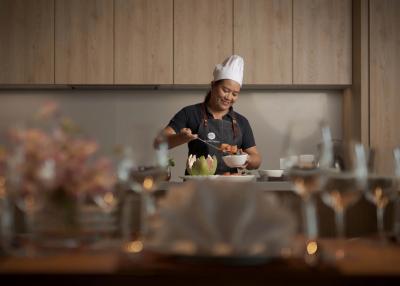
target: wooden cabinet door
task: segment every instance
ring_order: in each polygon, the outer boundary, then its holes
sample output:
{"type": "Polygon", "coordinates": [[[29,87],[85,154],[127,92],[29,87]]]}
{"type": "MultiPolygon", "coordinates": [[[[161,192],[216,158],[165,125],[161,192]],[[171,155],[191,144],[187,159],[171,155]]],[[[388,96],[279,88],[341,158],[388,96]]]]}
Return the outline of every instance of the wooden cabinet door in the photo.
{"type": "Polygon", "coordinates": [[[232,29],[233,5],[232,0],[174,0],[174,84],[206,84],[211,83],[213,70],[216,64],[220,63],[233,52],[233,33],[232,29]]]}
{"type": "Polygon", "coordinates": [[[115,0],[115,84],[173,84],[173,0],[115,0]]]}
{"type": "Polygon", "coordinates": [[[113,1],[107,0],[56,0],[55,5],[55,80],[57,84],[113,84],[113,1]]]}
{"type": "Polygon", "coordinates": [[[334,84],[347,85],[352,83],[352,62],[351,58],[352,48],[352,0],[295,0],[293,3],[293,78],[294,84],[334,84]]]}
{"type": "Polygon", "coordinates": [[[39,0],[35,1],[17,0],[0,0],[0,84],[54,84],[54,0],[39,0]]]}
{"type": "Polygon", "coordinates": [[[234,53],[242,56],[245,62],[244,75],[244,83],[249,84],[292,84],[292,0],[234,0],[234,53]]]}
{"type": "Polygon", "coordinates": [[[396,146],[400,146],[400,131],[399,127],[400,117],[400,52],[400,1],[388,0],[371,0],[370,3],[370,142],[371,146],[379,148],[376,158],[379,168],[383,171],[389,171],[393,163],[392,155],[390,149],[396,146]]]}

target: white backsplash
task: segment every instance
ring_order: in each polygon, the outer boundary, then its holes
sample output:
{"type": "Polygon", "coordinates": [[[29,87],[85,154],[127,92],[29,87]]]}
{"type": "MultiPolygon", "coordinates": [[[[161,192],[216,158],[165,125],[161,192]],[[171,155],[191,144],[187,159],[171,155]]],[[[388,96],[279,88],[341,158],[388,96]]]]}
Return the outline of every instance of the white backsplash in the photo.
{"type": "MultiPolygon", "coordinates": [[[[70,117],[79,124],[87,135],[97,139],[100,143],[104,152],[111,153],[115,145],[122,144],[129,144],[138,136],[153,137],[159,129],[165,126],[173,115],[184,106],[202,101],[206,91],[195,90],[78,90],[39,90],[0,91],[0,143],[4,143],[4,130],[16,123],[28,119],[42,103],[50,99],[58,101],[64,114],[70,117]]],[[[330,124],[334,138],[340,139],[342,135],[342,100],[341,91],[255,91],[242,91],[234,109],[247,117],[252,126],[258,148],[263,157],[262,169],[274,169],[279,168],[279,158],[283,156],[282,146],[287,127],[290,121],[296,118],[324,119],[330,124]]],[[[171,155],[177,163],[173,170],[173,180],[179,180],[179,176],[184,173],[187,154],[187,145],[182,145],[170,151],[171,155]]],[[[301,143],[311,151],[316,147],[313,138],[305,138],[301,143]]]]}

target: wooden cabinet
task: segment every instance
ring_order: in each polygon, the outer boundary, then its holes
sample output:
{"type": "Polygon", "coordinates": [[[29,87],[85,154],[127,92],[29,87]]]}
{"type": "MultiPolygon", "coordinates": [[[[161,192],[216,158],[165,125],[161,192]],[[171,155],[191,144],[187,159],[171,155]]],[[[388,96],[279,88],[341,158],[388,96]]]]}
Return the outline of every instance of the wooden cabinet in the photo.
{"type": "Polygon", "coordinates": [[[244,79],[245,84],[292,84],[292,0],[234,0],[234,53],[241,55],[245,58],[244,79]]]}
{"type": "MultiPolygon", "coordinates": [[[[400,1],[386,0],[370,0],[370,142],[371,146],[378,148],[378,151],[383,151],[386,147],[390,149],[396,146],[400,146],[400,133],[399,129],[400,115],[399,109],[400,105],[400,55],[399,51],[400,45],[400,1]]],[[[381,169],[389,172],[392,162],[392,155],[390,152],[382,153],[380,152],[376,158],[381,169]]]]}
{"type": "Polygon", "coordinates": [[[0,0],[0,84],[54,84],[54,0],[39,0],[35,1],[17,0],[0,0]]]}
{"type": "Polygon", "coordinates": [[[107,0],[56,0],[55,5],[55,78],[56,84],[113,84],[113,1],[107,0]]]}
{"type": "Polygon", "coordinates": [[[173,0],[115,0],[115,73],[115,84],[173,84],[173,0]]]}
{"type": "Polygon", "coordinates": [[[233,33],[232,28],[233,4],[232,0],[174,0],[174,84],[207,84],[211,82],[213,70],[216,64],[220,63],[233,52],[233,33]]]}
{"type": "Polygon", "coordinates": [[[352,67],[351,63],[352,43],[352,0],[295,0],[293,3],[293,80],[294,84],[342,84],[344,85],[352,83],[352,67]]]}
{"type": "Polygon", "coordinates": [[[214,67],[232,53],[243,55],[245,62],[244,84],[309,85],[349,85],[352,81],[352,38],[352,0],[146,0],[39,0],[35,1],[21,0],[0,0],[0,84],[52,83],[61,84],[210,84],[214,67]]]}

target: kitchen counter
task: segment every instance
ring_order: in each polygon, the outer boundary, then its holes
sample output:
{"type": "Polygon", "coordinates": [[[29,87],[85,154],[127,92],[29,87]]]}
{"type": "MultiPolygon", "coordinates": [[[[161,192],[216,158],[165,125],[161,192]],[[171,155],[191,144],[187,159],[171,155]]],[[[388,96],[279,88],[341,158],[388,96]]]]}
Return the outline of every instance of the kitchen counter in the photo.
{"type": "MultiPolygon", "coordinates": [[[[255,187],[261,189],[259,190],[268,191],[288,191],[292,192],[293,190],[293,185],[291,182],[287,181],[258,181],[254,182],[255,187]]],[[[160,185],[159,189],[164,190],[171,188],[169,187],[180,185],[184,183],[185,182],[179,181],[172,181],[170,182],[164,182],[160,185]]]]}

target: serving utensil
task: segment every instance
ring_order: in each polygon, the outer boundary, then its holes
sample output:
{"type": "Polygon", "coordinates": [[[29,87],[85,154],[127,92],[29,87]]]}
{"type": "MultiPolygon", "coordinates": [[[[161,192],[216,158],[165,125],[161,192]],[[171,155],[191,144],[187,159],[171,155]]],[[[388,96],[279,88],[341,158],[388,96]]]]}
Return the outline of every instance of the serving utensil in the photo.
{"type": "Polygon", "coordinates": [[[196,139],[215,149],[223,153],[224,154],[228,154],[227,152],[222,150],[221,148],[214,145],[198,137],[196,139]]]}

